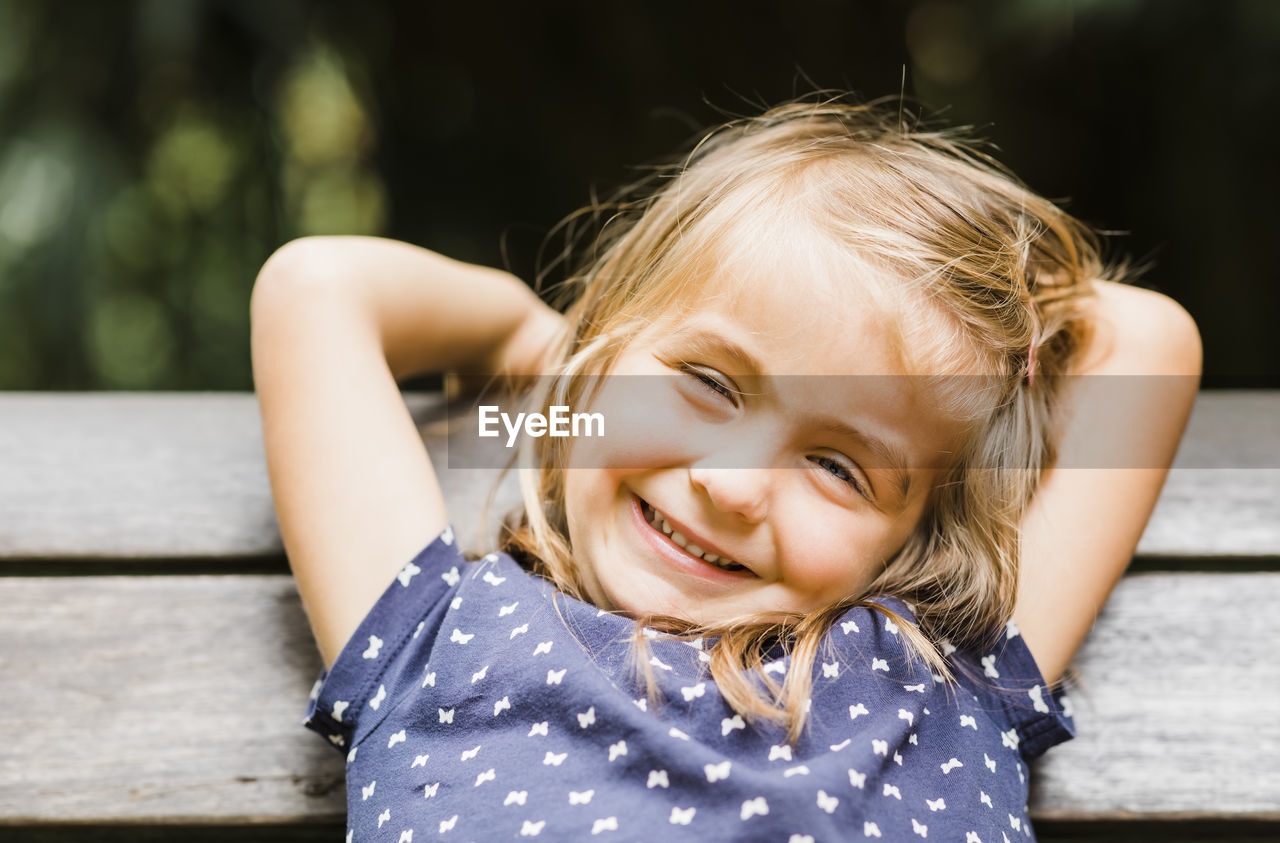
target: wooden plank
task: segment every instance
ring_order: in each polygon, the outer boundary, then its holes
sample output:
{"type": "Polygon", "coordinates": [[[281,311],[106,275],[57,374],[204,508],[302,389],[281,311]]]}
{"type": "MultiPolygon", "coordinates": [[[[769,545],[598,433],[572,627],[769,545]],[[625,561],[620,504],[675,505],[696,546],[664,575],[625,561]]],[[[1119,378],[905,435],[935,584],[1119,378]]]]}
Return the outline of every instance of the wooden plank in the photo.
{"type": "Polygon", "coordinates": [[[1185,557],[1280,557],[1280,391],[1200,392],[1172,471],[1137,551],[1140,556],[1185,557]]]}
{"type": "Polygon", "coordinates": [[[1075,661],[1081,688],[1071,694],[1081,737],[1051,750],[1035,772],[1033,798],[1037,817],[1055,819],[1236,816],[1280,821],[1280,660],[1275,656],[1280,637],[1280,573],[1224,574],[1132,574],[1120,582],[1075,661]]]}
{"type": "MultiPolygon", "coordinates": [[[[249,394],[13,393],[0,398],[0,559],[174,559],[278,556],[282,551],[266,477],[256,400],[249,394]]],[[[1269,560],[1280,558],[1280,392],[1201,394],[1177,464],[1139,548],[1140,557],[1236,557],[1269,560]]],[[[466,548],[476,550],[480,505],[496,480],[496,470],[445,468],[448,443],[441,429],[446,410],[440,395],[415,393],[405,397],[438,469],[452,518],[466,548]]],[[[514,476],[509,476],[498,497],[499,510],[519,502],[514,476]]]]}
{"type": "Polygon", "coordinates": [[[345,814],[344,765],[340,756],[300,724],[308,693],[321,665],[291,579],[282,575],[212,576],[0,578],[0,725],[8,743],[0,758],[0,823],[84,822],[89,820],[245,823],[330,820],[340,824],[345,814]]]}
{"type": "MultiPolygon", "coordinates": [[[[343,839],[343,822],[335,821],[330,823],[298,825],[265,825],[243,826],[174,824],[144,825],[86,825],[82,824],[3,827],[4,843],[171,843],[176,840],[185,843],[225,843],[229,840],[239,843],[331,843],[343,839]]],[[[1150,838],[1166,843],[1168,838],[1150,838]]],[[[1220,843],[1222,838],[1213,838],[1220,843]]]]}
{"type": "MultiPolygon", "coordinates": [[[[165,577],[0,578],[0,727],[9,744],[0,756],[0,824],[169,821],[206,824],[342,822],[342,759],[298,723],[318,663],[291,580],[278,574],[165,577]]],[[[1280,636],[1280,573],[1134,575],[1122,582],[1077,661],[1085,688],[1073,695],[1082,736],[1051,751],[1033,774],[1032,816],[1048,821],[1175,819],[1280,821],[1280,662],[1273,653],[1280,636]]]]}
{"type": "MultiPolygon", "coordinates": [[[[76,394],[12,393],[0,398],[0,559],[165,559],[280,556],[283,552],[268,484],[257,404],[254,395],[231,393],[88,393],[76,394]]],[[[446,405],[441,394],[406,394],[406,403],[422,431],[448,502],[455,529],[466,549],[476,550],[481,507],[497,481],[497,470],[447,469],[448,439],[442,434],[446,405]]],[[[497,508],[510,507],[520,500],[514,473],[498,492],[497,508]]]]}

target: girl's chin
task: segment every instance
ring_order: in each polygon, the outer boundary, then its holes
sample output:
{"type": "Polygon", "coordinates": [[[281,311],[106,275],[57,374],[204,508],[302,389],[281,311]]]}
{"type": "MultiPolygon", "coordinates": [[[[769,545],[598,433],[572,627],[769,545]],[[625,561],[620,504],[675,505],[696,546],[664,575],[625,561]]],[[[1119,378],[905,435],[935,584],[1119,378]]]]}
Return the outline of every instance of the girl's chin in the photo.
{"type": "MultiPolygon", "coordinates": [[[[670,618],[681,623],[697,626],[712,626],[749,617],[754,619],[762,616],[762,611],[739,605],[720,604],[703,594],[684,592],[660,577],[646,573],[641,580],[632,579],[607,585],[606,589],[613,612],[635,620],[656,617],[670,618]]],[[[671,632],[681,632],[678,628],[671,632]]]]}

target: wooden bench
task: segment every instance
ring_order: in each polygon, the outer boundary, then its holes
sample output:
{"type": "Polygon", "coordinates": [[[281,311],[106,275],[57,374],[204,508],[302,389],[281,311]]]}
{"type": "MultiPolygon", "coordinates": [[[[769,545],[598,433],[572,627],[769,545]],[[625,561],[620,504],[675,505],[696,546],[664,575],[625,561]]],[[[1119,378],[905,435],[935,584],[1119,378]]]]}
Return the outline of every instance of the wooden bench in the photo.
{"type": "MultiPolygon", "coordinates": [[[[7,394],[0,401],[0,626],[0,840],[128,839],[337,840],[344,825],[343,763],[339,755],[299,724],[319,663],[280,545],[265,470],[255,398],[244,394],[7,394]]],[[[1199,399],[1187,440],[1133,564],[1076,660],[1081,686],[1072,694],[1081,736],[1049,753],[1034,771],[1032,812],[1042,839],[1280,839],[1280,393],[1205,393],[1199,399]]],[[[474,547],[478,505],[495,473],[441,468],[441,481],[464,546],[474,547]]],[[[433,394],[405,396],[438,465],[445,464],[442,400],[433,394]]],[[[515,502],[514,484],[507,484],[498,502],[515,502]]]]}

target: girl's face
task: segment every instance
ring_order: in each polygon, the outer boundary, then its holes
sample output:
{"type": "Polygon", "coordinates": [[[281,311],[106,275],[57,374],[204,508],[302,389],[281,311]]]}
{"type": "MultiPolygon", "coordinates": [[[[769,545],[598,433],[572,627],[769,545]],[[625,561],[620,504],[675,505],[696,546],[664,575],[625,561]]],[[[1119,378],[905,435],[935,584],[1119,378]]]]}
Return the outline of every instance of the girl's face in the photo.
{"type": "Polygon", "coordinates": [[[960,424],[937,408],[900,360],[889,316],[855,293],[838,301],[807,276],[774,273],[736,273],[690,315],[661,321],[636,336],[617,361],[591,410],[605,415],[605,437],[573,439],[565,490],[570,542],[588,595],[597,605],[630,615],[663,614],[707,624],[755,613],[808,613],[862,592],[904,543],[921,518],[942,463],[960,434],[960,424]]]}

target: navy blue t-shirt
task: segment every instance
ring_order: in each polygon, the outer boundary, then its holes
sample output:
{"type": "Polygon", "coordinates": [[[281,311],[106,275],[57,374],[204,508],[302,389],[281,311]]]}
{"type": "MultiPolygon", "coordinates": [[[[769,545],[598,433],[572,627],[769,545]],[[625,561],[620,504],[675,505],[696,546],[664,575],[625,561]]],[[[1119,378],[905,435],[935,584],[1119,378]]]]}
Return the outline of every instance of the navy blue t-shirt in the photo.
{"type": "MultiPolygon", "coordinates": [[[[635,658],[634,622],[567,597],[502,553],[466,562],[448,528],[398,573],[316,688],[304,722],[347,755],[348,841],[498,840],[536,837],[553,840],[911,840],[1003,841],[1034,838],[1027,815],[1027,762],[1075,733],[1061,696],[1048,690],[1012,623],[992,650],[971,654],[944,646],[959,682],[945,684],[919,659],[908,660],[897,625],[874,608],[853,608],[831,629],[815,662],[807,728],[796,745],[788,745],[780,728],[749,723],[726,704],[708,675],[706,645],[646,630],[648,666],[662,694],[651,704],[635,658]]],[[[785,657],[765,667],[780,681],[790,665],[785,657]]],[[[907,605],[887,598],[879,602],[911,620],[907,605]]]]}

